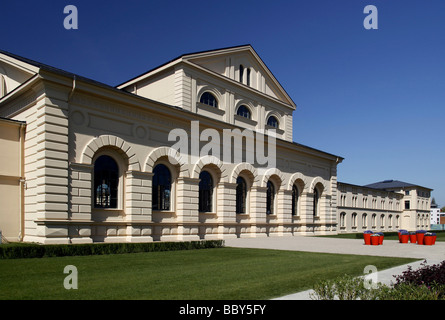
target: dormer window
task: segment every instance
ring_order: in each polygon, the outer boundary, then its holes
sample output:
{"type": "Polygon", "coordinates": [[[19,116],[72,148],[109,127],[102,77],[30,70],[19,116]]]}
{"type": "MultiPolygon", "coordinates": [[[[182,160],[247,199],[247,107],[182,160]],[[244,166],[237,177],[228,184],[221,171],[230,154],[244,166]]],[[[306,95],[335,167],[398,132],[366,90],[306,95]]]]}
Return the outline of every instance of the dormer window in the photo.
{"type": "Polygon", "coordinates": [[[218,102],[215,96],[209,92],[205,92],[201,95],[200,102],[201,103],[217,108],[218,108],[218,102]]]}
{"type": "Polygon", "coordinates": [[[267,126],[274,127],[272,128],[277,128],[278,130],[278,123],[279,125],[277,118],[274,116],[270,116],[267,121],[267,126]]]}
{"type": "Polygon", "coordinates": [[[240,105],[242,106],[239,106],[237,111],[237,115],[244,117],[248,119],[251,119],[251,113],[249,109],[244,105],[240,105]]]}

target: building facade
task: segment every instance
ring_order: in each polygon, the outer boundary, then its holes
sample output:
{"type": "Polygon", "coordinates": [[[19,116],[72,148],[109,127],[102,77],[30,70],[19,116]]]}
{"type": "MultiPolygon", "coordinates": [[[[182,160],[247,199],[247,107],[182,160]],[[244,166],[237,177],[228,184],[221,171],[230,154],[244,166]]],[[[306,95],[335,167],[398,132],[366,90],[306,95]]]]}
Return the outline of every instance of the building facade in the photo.
{"type": "Polygon", "coordinates": [[[297,106],[251,46],[247,45],[183,55],[117,86],[113,87],[0,50],[0,142],[1,146],[0,167],[0,228],[8,240],[47,243],[138,242],[175,240],[223,239],[231,237],[254,237],[335,234],[340,232],[391,231],[401,228],[407,229],[428,228],[430,189],[408,184],[383,182],[365,187],[337,182],[337,166],[345,159],[292,141],[292,114],[297,106]]]}
{"type": "Polygon", "coordinates": [[[0,71],[2,82],[2,95],[0,99],[0,117],[24,123],[23,154],[23,179],[18,180],[24,192],[20,195],[23,205],[19,210],[1,215],[15,215],[23,222],[11,237],[23,241],[45,243],[141,242],[159,240],[190,240],[337,233],[337,166],[344,158],[292,142],[292,113],[297,107],[251,46],[242,46],[184,55],[129,81],[116,88],[5,52],[0,52],[0,71]]]}
{"type": "Polygon", "coordinates": [[[379,231],[395,231],[402,229],[413,231],[420,229],[430,229],[430,214],[429,210],[431,193],[432,189],[404,182],[393,180],[387,180],[375,183],[364,186],[360,186],[339,182],[338,185],[338,230],[345,233],[362,232],[366,230],[379,231]]]}
{"type": "Polygon", "coordinates": [[[440,225],[434,227],[439,228],[443,229],[443,225],[445,225],[445,213],[441,212],[441,209],[439,205],[435,203],[435,201],[431,203],[430,212],[430,224],[433,225],[440,225]]]}
{"type": "Polygon", "coordinates": [[[0,143],[2,155],[0,157],[0,192],[1,196],[0,217],[0,228],[3,237],[11,241],[18,241],[21,237],[21,232],[23,229],[23,221],[20,213],[23,209],[23,204],[24,180],[23,151],[23,144],[26,124],[22,122],[13,120],[0,118],[0,143]]]}

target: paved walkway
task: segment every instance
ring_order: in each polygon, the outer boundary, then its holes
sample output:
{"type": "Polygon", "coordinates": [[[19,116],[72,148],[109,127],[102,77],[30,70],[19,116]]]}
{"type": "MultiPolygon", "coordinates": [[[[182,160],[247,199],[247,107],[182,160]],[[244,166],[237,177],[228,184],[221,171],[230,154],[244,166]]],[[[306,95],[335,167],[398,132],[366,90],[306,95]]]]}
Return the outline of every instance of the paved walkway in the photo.
{"type": "MultiPolygon", "coordinates": [[[[438,264],[445,259],[445,242],[437,242],[432,246],[427,246],[408,243],[402,244],[394,240],[384,240],[383,245],[378,246],[364,245],[363,239],[349,239],[294,236],[296,237],[272,237],[225,239],[225,245],[231,247],[258,248],[284,250],[346,254],[398,257],[415,258],[420,260],[412,263],[377,272],[377,281],[389,285],[394,279],[393,275],[399,275],[406,270],[409,264],[414,269],[419,268],[426,259],[428,264],[438,264]]],[[[277,300],[310,300],[310,294],[313,290],[307,290],[275,299],[277,300]]]]}

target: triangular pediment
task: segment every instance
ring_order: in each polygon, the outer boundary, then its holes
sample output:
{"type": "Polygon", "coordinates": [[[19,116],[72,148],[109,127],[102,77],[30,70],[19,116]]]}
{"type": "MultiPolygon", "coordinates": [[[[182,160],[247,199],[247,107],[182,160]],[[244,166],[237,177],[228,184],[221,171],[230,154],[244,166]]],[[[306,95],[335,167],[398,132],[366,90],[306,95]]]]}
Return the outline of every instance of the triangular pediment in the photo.
{"type": "Polygon", "coordinates": [[[296,105],[284,89],[252,47],[251,45],[239,46],[187,54],[181,56],[125,82],[117,86],[117,88],[141,95],[146,95],[155,99],[159,99],[166,103],[174,103],[171,93],[169,97],[159,96],[160,88],[164,89],[169,86],[173,86],[172,70],[181,64],[186,64],[199,68],[203,71],[231,81],[231,83],[242,86],[246,89],[253,90],[262,95],[276,100],[292,109],[296,109],[296,105]],[[151,91],[143,89],[162,78],[162,85],[159,81],[157,86],[151,91]],[[240,81],[241,76],[240,65],[244,67],[244,81],[240,81]],[[247,82],[247,74],[251,75],[247,82]]]}
{"type": "Polygon", "coordinates": [[[182,56],[182,60],[196,65],[211,71],[222,76],[226,77],[241,83],[276,99],[295,108],[295,104],[268,68],[255,51],[249,44],[244,46],[234,47],[190,54],[182,56]],[[244,76],[244,81],[240,78],[244,76]],[[249,80],[245,79],[249,76],[249,80]]]}
{"type": "Polygon", "coordinates": [[[22,58],[6,52],[0,50],[0,98],[8,94],[37,74],[39,70],[39,68],[32,64],[27,62],[22,58]]]}

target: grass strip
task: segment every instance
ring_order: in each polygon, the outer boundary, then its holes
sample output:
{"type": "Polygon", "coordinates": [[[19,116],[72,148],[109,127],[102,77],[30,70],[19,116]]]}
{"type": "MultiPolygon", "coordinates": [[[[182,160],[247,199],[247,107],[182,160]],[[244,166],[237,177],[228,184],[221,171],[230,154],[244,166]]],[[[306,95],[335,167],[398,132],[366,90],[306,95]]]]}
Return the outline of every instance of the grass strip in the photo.
{"type": "Polygon", "coordinates": [[[225,248],[192,250],[86,256],[71,256],[34,259],[10,259],[0,260],[0,300],[40,299],[87,300],[91,299],[106,300],[144,299],[163,300],[221,300],[268,299],[312,288],[315,283],[324,279],[331,279],[344,274],[356,276],[362,275],[366,265],[374,265],[380,270],[415,261],[414,259],[305,252],[277,250],[234,248],[225,248]],[[64,279],[69,275],[62,273],[66,265],[75,265],[78,273],[78,289],[66,290],[63,285],[64,279]]]}

